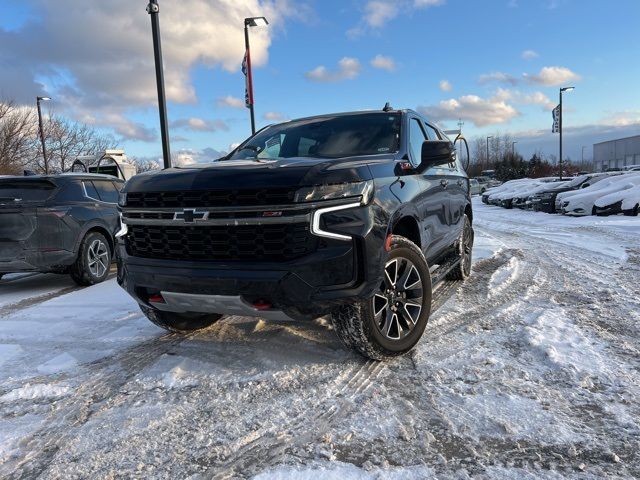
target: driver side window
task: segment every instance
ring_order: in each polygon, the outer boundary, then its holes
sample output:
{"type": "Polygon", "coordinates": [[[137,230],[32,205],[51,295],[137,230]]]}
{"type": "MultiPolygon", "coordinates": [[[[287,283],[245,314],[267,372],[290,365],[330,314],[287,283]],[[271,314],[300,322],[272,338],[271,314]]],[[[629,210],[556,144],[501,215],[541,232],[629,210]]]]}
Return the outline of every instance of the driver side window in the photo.
{"type": "Polygon", "coordinates": [[[411,159],[414,166],[420,165],[421,160],[422,144],[427,138],[423,129],[420,123],[417,118],[412,118],[410,121],[409,138],[409,142],[411,154],[411,159]]]}

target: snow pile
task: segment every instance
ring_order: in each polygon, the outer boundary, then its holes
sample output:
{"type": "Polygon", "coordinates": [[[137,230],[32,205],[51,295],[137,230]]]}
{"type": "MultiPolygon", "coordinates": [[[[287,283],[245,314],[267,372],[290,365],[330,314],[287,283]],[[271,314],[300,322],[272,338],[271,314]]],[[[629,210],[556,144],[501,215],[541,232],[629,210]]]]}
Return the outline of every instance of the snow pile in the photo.
{"type": "Polygon", "coordinates": [[[435,471],[431,468],[425,466],[405,467],[372,468],[366,469],[357,467],[351,464],[340,462],[314,462],[310,466],[283,466],[254,476],[252,480],[315,480],[319,479],[326,480],[419,480],[431,478],[435,478],[435,471]]]}
{"type": "Polygon", "coordinates": [[[27,383],[22,387],[10,391],[0,397],[0,403],[7,403],[19,400],[35,400],[49,398],[57,398],[65,396],[71,393],[72,389],[68,386],[48,384],[31,384],[27,383]]]}
{"type": "Polygon", "coordinates": [[[606,365],[601,356],[602,346],[596,344],[583,333],[579,327],[567,317],[564,310],[560,308],[547,310],[535,315],[531,324],[526,327],[526,337],[527,343],[543,355],[553,367],[596,376],[606,371],[606,365]]]}

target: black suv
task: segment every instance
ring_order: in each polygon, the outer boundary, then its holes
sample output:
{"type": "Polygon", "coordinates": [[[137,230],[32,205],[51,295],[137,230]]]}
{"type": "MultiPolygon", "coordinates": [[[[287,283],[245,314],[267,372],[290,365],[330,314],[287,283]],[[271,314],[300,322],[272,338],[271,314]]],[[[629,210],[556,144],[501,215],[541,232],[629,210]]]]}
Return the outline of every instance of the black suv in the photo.
{"type": "Polygon", "coordinates": [[[376,360],[410,351],[421,337],[430,313],[433,284],[446,278],[465,279],[470,273],[473,236],[469,181],[450,140],[438,129],[412,110],[386,110],[325,115],[295,120],[262,129],[221,160],[205,166],[191,166],[138,175],[127,182],[120,198],[122,220],[128,231],[118,241],[118,282],[138,301],[149,320],[171,331],[188,331],[206,327],[225,314],[257,316],[267,319],[309,319],[330,313],[335,329],[343,343],[376,360]]]}
{"type": "Polygon", "coordinates": [[[111,176],[94,174],[64,174],[60,175],[0,178],[0,277],[7,273],[33,271],[42,272],[69,273],[77,284],[84,285],[96,284],[107,278],[115,246],[115,234],[120,227],[117,205],[118,195],[124,182],[111,176]]]}

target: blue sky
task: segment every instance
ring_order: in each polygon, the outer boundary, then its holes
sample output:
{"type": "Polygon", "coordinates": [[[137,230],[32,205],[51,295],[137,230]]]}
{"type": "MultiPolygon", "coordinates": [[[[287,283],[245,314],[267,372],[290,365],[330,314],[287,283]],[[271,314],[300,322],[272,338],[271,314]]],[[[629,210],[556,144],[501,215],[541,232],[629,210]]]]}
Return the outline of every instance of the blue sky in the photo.
{"type": "MultiPolygon", "coordinates": [[[[327,112],[379,108],[388,100],[395,108],[417,108],[445,128],[454,128],[460,116],[465,123],[464,130],[468,137],[504,132],[514,136],[522,153],[529,156],[536,148],[555,155],[557,136],[550,135],[551,109],[557,102],[559,85],[574,84],[577,90],[565,96],[566,154],[578,159],[582,146],[607,138],[640,133],[640,62],[636,61],[640,46],[637,24],[640,14],[640,0],[547,0],[395,0],[344,1],[242,0],[230,2],[187,0],[178,3],[160,0],[174,153],[191,151],[196,155],[211,148],[222,152],[247,136],[249,129],[248,110],[227,105],[243,98],[244,80],[239,68],[242,57],[242,17],[252,15],[268,15],[272,25],[252,29],[257,66],[254,71],[257,126],[282,118],[293,118],[327,112]]],[[[0,65],[5,73],[0,80],[1,95],[27,102],[41,92],[53,96],[53,111],[91,124],[115,135],[131,156],[158,157],[160,150],[153,80],[150,30],[144,1],[114,0],[105,5],[79,0],[0,0],[0,65]]]]}

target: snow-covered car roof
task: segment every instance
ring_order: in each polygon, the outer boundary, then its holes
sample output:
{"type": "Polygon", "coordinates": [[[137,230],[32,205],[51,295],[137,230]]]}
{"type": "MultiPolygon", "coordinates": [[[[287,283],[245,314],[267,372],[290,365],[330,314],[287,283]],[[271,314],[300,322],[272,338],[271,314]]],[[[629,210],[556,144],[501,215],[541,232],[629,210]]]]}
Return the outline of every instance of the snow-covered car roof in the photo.
{"type": "Polygon", "coordinates": [[[594,206],[603,208],[614,204],[618,202],[622,201],[622,210],[632,210],[635,206],[640,204],[640,184],[626,189],[620,190],[600,197],[594,202],[594,206]]]}
{"type": "Polygon", "coordinates": [[[562,207],[567,212],[591,213],[591,210],[598,199],[613,193],[630,189],[636,186],[640,185],[640,173],[634,172],[605,180],[587,188],[580,190],[578,194],[571,196],[563,200],[569,203],[562,207]]]}

